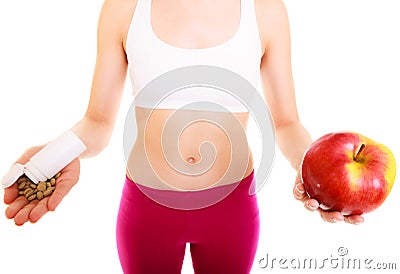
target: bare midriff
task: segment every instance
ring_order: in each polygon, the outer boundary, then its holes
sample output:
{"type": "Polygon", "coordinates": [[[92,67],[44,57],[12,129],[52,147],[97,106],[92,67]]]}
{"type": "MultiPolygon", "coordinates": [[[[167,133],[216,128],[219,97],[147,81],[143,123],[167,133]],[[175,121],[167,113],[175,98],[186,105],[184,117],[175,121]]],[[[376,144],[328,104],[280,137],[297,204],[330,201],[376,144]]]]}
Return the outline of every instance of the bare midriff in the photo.
{"type": "Polygon", "coordinates": [[[137,137],[127,161],[127,175],[133,181],[139,184],[158,189],[165,189],[186,191],[191,190],[199,190],[237,182],[250,174],[253,169],[253,161],[251,151],[247,142],[246,131],[249,112],[237,113],[215,112],[196,110],[149,109],[137,106],[135,110],[136,120],[137,132],[137,137]]]}

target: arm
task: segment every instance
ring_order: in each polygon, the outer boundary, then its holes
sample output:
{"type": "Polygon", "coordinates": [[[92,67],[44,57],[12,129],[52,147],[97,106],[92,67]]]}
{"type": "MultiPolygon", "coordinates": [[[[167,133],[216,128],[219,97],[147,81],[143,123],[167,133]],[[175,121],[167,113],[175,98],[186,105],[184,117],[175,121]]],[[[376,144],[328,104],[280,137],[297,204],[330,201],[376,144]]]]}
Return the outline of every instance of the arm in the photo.
{"type": "Polygon", "coordinates": [[[123,44],[125,26],[122,18],[126,18],[128,9],[124,9],[120,6],[123,1],[113,0],[106,0],[103,5],[98,23],[97,44],[97,56],[90,97],[89,103],[85,115],[77,124],[73,126],[72,131],[86,144],[87,150],[80,156],[83,158],[91,157],[101,152],[107,145],[110,139],[119,107],[126,77],[127,67],[127,62],[123,44]]]}
{"type": "Polygon", "coordinates": [[[305,150],[309,147],[312,142],[310,135],[301,124],[297,110],[291,66],[291,46],[289,30],[289,24],[285,7],[281,1],[272,0],[274,1],[264,1],[259,18],[262,20],[260,30],[262,38],[263,50],[263,56],[261,62],[261,78],[264,95],[270,109],[276,132],[277,144],[283,154],[291,164],[294,169],[298,170],[305,150]],[[265,26],[274,26],[273,28],[269,27],[262,28],[265,26]]]}
{"type": "MultiPolygon", "coordinates": [[[[109,142],[114,125],[121,99],[127,70],[127,62],[123,44],[124,32],[126,28],[126,19],[132,9],[123,5],[133,1],[115,0],[105,0],[101,12],[98,24],[97,55],[89,103],[85,115],[77,124],[73,126],[72,130],[85,144],[87,149],[80,157],[91,157],[102,151],[109,142]]],[[[22,225],[28,221],[37,222],[46,212],[54,210],[77,182],[79,177],[80,169],[79,159],[77,158],[61,171],[62,175],[57,179],[56,188],[53,194],[35,203],[29,203],[25,197],[18,195],[17,185],[13,184],[10,188],[5,189],[4,202],[9,205],[6,211],[6,216],[14,220],[17,225],[22,225]]],[[[29,148],[16,162],[24,164],[43,147],[29,148]]]]}
{"type": "MultiPolygon", "coordinates": [[[[263,56],[261,62],[261,77],[264,95],[270,109],[276,132],[276,138],[277,144],[283,154],[291,164],[294,169],[298,171],[301,165],[302,157],[312,142],[310,135],[301,123],[298,115],[295,96],[291,64],[291,51],[290,30],[286,8],[281,0],[270,0],[262,2],[258,16],[261,22],[260,31],[262,39],[263,49],[263,56]]],[[[345,217],[339,212],[330,212],[320,209],[318,201],[314,199],[310,199],[306,194],[298,172],[294,189],[294,194],[297,199],[303,202],[305,207],[310,210],[318,210],[325,221],[334,222],[344,220],[350,223],[361,223],[364,219],[358,215],[345,217]]]]}

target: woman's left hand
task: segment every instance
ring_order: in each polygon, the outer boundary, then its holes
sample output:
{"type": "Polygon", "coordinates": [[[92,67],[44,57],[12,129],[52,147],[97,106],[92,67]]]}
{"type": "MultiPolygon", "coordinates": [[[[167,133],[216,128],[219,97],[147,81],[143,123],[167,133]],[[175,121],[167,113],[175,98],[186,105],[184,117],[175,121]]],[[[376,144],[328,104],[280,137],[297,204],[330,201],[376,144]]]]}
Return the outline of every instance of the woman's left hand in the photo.
{"type": "MultiPolygon", "coordinates": [[[[54,191],[51,195],[44,198],[40,201],[36,199],[30,202],[28,200],[25,196],[19,196],[18,193],[17,183],[15,183],[4,191],[4,203],[8,205],[5,214],[8,219],[13,219],[16,225],[20,226],[27,222],[35,223],[44,216],[47,212],[55,210],[62,200],[69,192],[73,186],[77,183],[80,172],[80,162],[79,158],[76,158],[64,168],[61,171],[61,175],[56,182],[56,187],[54,191]]],[[[36,146],[28,149],[22,155],[16,162],[17,163],[24,164],[28,162],[31,157],[41,150],[45,146],[36,146]]]]}
{"type": "Polygon", "coordinates": [[[346,216],[342,215],[339,211],[328,211],[321,209],[318,201],[309,197],[306,192],[301,178],[300,172],[298,172],[296,179],[295,185],[293,191],[293,193],[296,199],[304,203],[305,208],[311,211],[318,210],[320,214],[322,219],[327,222],[335,223],[340,221],[344,221],[351,224],[360,224],[364,222],[364,218],[360,215],[352,215],[346,216]]]}

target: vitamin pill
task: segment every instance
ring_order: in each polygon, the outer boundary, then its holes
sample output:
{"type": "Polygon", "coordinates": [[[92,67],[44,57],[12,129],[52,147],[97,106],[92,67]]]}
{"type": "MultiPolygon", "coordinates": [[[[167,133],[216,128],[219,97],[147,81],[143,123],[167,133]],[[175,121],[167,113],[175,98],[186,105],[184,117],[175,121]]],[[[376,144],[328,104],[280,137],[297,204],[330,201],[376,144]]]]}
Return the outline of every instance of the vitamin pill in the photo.
{"type": "Polygon", "coordinates": [[[26,177],[20,177],[17,182],[19,184],[23,182],[27,181],[26,177]]]}
{"type": "Polygon", "coordinates": [[[36,194],[33,194],[28,197],[28,201],[30,201],[34,200],[37,196],[36,194]]]}
{"type": "Polygon", "coordinates": [[[46,182],[39,182],[38,186],[37,184],[37,188],[39,191],[43,191],[46,190],[47,187],[46,182]]]}
{"type": "Polygon", "coordinates": [[[18,188],[19,190],[24,189],[24,188],[26,184],[25,180],[24,182],[23,180],[22,182],[18,184],[18,188]]]}
{"type": "Polygon", "coordinates": [[[60,171],[59,174],[58,172],[54,178],[57,179],[60,177],[61,173],[60,171]]]}
{"type": "Polygon", "coordinates": [[[28,188],[24,191],[24,195],[27,197],[31,195],[32,193],[33,195],[33,190],[31,188],[28,188]]]}
{"type": "Polygon", "coordinates": [[[36,194],[37,199],[39,200],[43,199],[44,196],[42,191],[38,191],[36,194]]]}
{"type": "Polygon", "coordinates": [[[44,193],[43,192],[44,196],[48,196],[49,195],[54,191],[55,187],[49,187],[49,189],[48,187],[44,193]]]}
{"type": "Polygon", "coordinates": [[[30,186],[32,189],[36,189],[37,185],[33,183],[31,183],[30,186]]]}
{"type": "Polygon", "coordinates": [[[51,186],[54,186],[56,182],[56,179],[55,178],[51,178],[50,182],[51,186]]]}
{"type": "Polygon", "coordinates": [[[43,193],[43,194],[45,197],[50,195],[51,193],[52,195],[53,190],[51,189],[46,189],[43,193]]]}

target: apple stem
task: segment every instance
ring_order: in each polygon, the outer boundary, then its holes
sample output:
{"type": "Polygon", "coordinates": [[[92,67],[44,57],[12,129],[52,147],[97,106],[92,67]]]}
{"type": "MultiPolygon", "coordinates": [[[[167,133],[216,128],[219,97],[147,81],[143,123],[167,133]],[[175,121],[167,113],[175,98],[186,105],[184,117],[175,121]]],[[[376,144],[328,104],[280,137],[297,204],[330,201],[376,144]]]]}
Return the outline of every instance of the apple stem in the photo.
{"type": "Polygon", "coordinates": [[[361,162],[361,155],[360,157],[361,152],[365,149],[365,144],[360,144],[357,149],[354,155],[354,161],[359,162],[361,162]]]}

